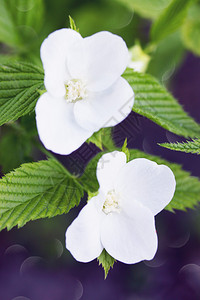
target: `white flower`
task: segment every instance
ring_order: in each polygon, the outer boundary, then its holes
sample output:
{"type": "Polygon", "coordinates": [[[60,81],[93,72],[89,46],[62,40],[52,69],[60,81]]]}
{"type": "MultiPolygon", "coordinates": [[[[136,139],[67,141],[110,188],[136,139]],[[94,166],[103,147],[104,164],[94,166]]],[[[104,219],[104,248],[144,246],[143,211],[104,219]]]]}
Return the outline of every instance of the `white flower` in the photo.
{"type": "Polygon", "coordinates": [[[154,256],[157,250],[157,237],[154,220],[154,216],[162,210],[171,200],[174,194],[176,184],[174,175],[170,168],[164,165],[158,165],[154,162],[143,158],[139,158],[126,163],[126,155],[122,152],[115,151],[104,155],[98,162],[97,171],[97,178],[100,186],[98,195],[89,200],[78,216],[68,228],[66,234],[66,246],[76,260],[83,262],[88,262],[98,257],[104,248],[113,257],[119,261],[129,264],[136,263],[143,260],[151,260],[154,256]]]}
{"type": "Polygon", "coordinates": [[[50,34],[44,41],[41,47],[41,57],[43,64],[45,75],[44,81],[47,92],[42,95],[39,99],[36,106],[36,120],[39,136],[41,140],[46,148],[60,154],[69,154],[78,148],[95,132],[104,127],[114,126],[126,118],[132,108],[134,100],[134,94],[132,89],[126,80],[121,77],[128,64],[129,56],[127,46],[121,37],[107,32],[100,32],[86,38],[82,38],[80,34],[71,29],[61,29],[50,34]]]}

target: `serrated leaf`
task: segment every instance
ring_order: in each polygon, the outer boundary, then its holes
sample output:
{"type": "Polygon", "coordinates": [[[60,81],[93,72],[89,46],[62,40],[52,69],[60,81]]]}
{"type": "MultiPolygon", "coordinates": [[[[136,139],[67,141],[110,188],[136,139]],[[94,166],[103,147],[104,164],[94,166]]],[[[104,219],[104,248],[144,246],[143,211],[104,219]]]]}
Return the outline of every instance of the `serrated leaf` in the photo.
{"type": "Polygon", "coordinates": [[[162,127],[178,135],[186,137],[198,137],[200,134],[200,125],[195,122],[182,108],[181,106],[173,96],[167,92],[165,88],[153,77],[151,75],[145,74],[137,73],[130,69],[127,69],[123,75],[123,76],[129,83],[132,87],[135,93],[135,102],[133,106],[133,111],[148,118],[156,123],[162,127]]]}
{"type": "Polygon", "coordinates": [[[0,230],[7,227],[8,230],[17,225],[21,227],[31,220],[35,220],[40,218],[51,217],[65,213],[66,213],[73,207],[79,204],[81,198],[84,192],[80,185],[64,168],[60,163],[53,159],[46,160],[35,163],[28,163],[23,165],[19,168],[3,177],[0,181],[0,230]]]}
{"type": "Polygon", "coordinates": [[[13,54],[0,54],[0,65],[4,64],[8,64],[12,62],[15,62],[20,59],[19,58],[15,53],[15,55],[13,54]]]}
{"type": "MultiPolygon", "coordinates": [[[[146,158],[150,160],[154,161],[159,164],[163,164],[169,166],[173,172],[175,176],[176,180],[176,189],[174,197],[171,201],[166,208],[167,210],[172,211],[176,209],[181,210],[185,210],[188,208],[192,208],[197,205],[200,200],[200,182],[198,178],[191,176],[189,172],[183,170],[181,166],[175,163],[171,163],[166,160],[156,156],[147,154],[139,150],[133,149],[129,149],[130,155],[130,160],[137,158],[146,158]]],[[[98,162],[102,155],[107,152],[101,152],[96,155],[89,163],[86,168],[86,172],[81,178],[80,176],[80,181],[87,184],[87,188],[94,192],[99,189],[99,185],[96,176],[96,167],[98,162]]],[[[120,151],[120,149],[117,150],[120,151]]]]}
{"type": "Polygon", "coordinates": [[[199,4],[195,4],[197,5],[192,6],[190,10],[187,18],[182,28],[182,38],[183,42],[187,49],[191,51],[197,55],[200,55],[200,6],[199,4]]]}
{"type": "Polygon", "coordinates": [[[39,91],[44,88],[43,83],[43,72],[40,68],[27,63],[12,63],[14,64],[0,65],[0,125],[1,125],[7,122],[16,120],[20,117],[33,111],[39,96],[40,96],[39,91]]]}
{"type": "Polygon", "coordinates": [[[94,144],[99,148],[102,150],[103,150],[102,139],[102,134],[103,132],[101,128],[99,131],[94,133],[86,142],[89,143],[90,143],[90,142],[94,144]]]}
{"type": "Polygon", "coordinates": [[[178,30],[181,25],[182,25],[187,14],[187,10],[192,0],[173,0],[166,9],[162,11],[162,12],[151,28],[151,37],[153,42],[157,42],[169,35],[178,30]]]}
{"type": "Polygon", "coordinates": [[[113,267],[115,260],[112,256],[109,255],[105,249],[103,249],[103,250],[99,257],[97,258],[99,262],[99,265],[102,265],[103,268],[105,273],[105,280],[107,276],[110,269],[110,268],[114,268],[113,267]]]}
{"type": "Polygon", "coordinates": [[[192,141],[189,141],[181,143],[166,143],[158,144],[161,146],[171,150],[184,152],[187,153],[200,154],[200,139],[196,139],[192,141]]]}

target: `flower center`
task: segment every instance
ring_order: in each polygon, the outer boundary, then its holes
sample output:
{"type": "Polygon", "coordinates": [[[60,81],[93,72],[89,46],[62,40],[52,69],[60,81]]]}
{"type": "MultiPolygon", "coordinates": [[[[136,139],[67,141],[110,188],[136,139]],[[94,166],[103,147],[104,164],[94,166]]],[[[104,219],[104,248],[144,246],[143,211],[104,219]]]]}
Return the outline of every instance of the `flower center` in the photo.
{"type": "Polygon", "coordinates": [[[103,206],[103,212],[106,214],[108,214],[112,212],[118,212],[118,214],[121,210],[119,203],[121,201],[119,201],[120,199],[119,194],[116,193],[115,190],[111,190],[107,193],[106,198],[106,199],[103,206]]]}
{"type": "Polygon", "coordinates": [[[88,95],[86,87],[86,83],[84,81],[77,79],[73,79],[65,82],[65,87],[66,91],[65,98],[69,103],[75,103],[75,102],[83,99],[87,97],[88,95]]]}

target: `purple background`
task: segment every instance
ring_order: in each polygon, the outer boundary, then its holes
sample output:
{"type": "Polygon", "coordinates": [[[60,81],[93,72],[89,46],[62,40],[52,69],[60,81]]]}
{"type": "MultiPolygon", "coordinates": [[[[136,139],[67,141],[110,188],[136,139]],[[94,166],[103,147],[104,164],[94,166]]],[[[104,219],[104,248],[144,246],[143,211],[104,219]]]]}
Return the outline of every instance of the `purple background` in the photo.
{"type": "MultiPolygon", "coordinates": [[[[96,261],[86,264],[79,263],[74,260],[65,248],[64,243],[65,230],[78,213],[80,207],[72,210],[67,216],[60,216],[52,219],[30,222],[24,227],[18,230],[14,228],[9,233],[5,230],[0,233],[0,300],[112,300],[150,300],[165,299],[169,300],[200,299],[200,216],[199,209],[192,211],[171,213],[166,211],[161,212],[156,218],[156,223],[159,239],[159,249],[154,260],[140,263],[135,265],[127,265],[117,262],[105,281],[103,270],[96,261]]],[[[129,118],[115,128],[114,137],[118,145],[122,144],[123,139],[127,134],[129,147],[138,148],[152,154],[160,155],[170,161],[182,164],[185,170],[191,171],[193,175],[200,176],[200,161],[198,156],[170,151],[157,146],[158,142],[174,141],[182,139],[164,130],[145,118],[132,113],[129,118]]],[[[200,59],[188,54],[183,65],[173,76],[171,91],[193,118],[200,122],[200,59]]],[[[82,165],[98,150],[87,145],[83,145],[72,157],[82,165]]],[[[67,163],[68,157],[59,157],[63,163],[67,163]]]]}

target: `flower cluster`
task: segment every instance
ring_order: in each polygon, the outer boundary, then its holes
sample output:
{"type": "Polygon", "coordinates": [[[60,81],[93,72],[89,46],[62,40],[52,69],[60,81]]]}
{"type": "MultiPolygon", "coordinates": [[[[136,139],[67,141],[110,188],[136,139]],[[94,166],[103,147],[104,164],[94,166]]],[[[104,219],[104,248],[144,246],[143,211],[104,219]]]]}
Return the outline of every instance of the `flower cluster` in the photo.
{"type": "MultiPolygon", "coordinates": [[[[114,126],[127,117],[132,108],[134,100],[133,90],[125,79],[121,77],[129,62],[129,55],[127,47],[122,38],[108,32],[100,32],[88,37],[84,38],[77,32],[71,29],[62,29],[51,33],[41,46],[41,56],[45,73],[44,83],[47,91],[39,98],[36,107],[36,120],[39,136],[46,148],[60,154],[69,154],[78,148],[95,132],[103,127],[114,126]]],[[[149,260],[153,258],[157,249],[157,237],[155,226],[154,216],[162,210],[172,199],[176,185],[174,175],[168,167],[163,165],[159,166],[154,162],[141,158],[126,163],[126,155],[122,152],[116,151],[102,155],[97,167],[97,177],[100,187],[97,195],[89,201],[66,231],[66,247],[78,261],[87,262],[97,258],[104,249],[114,258],[127,264],[136,263],[145,259],[149,260]]]]}

